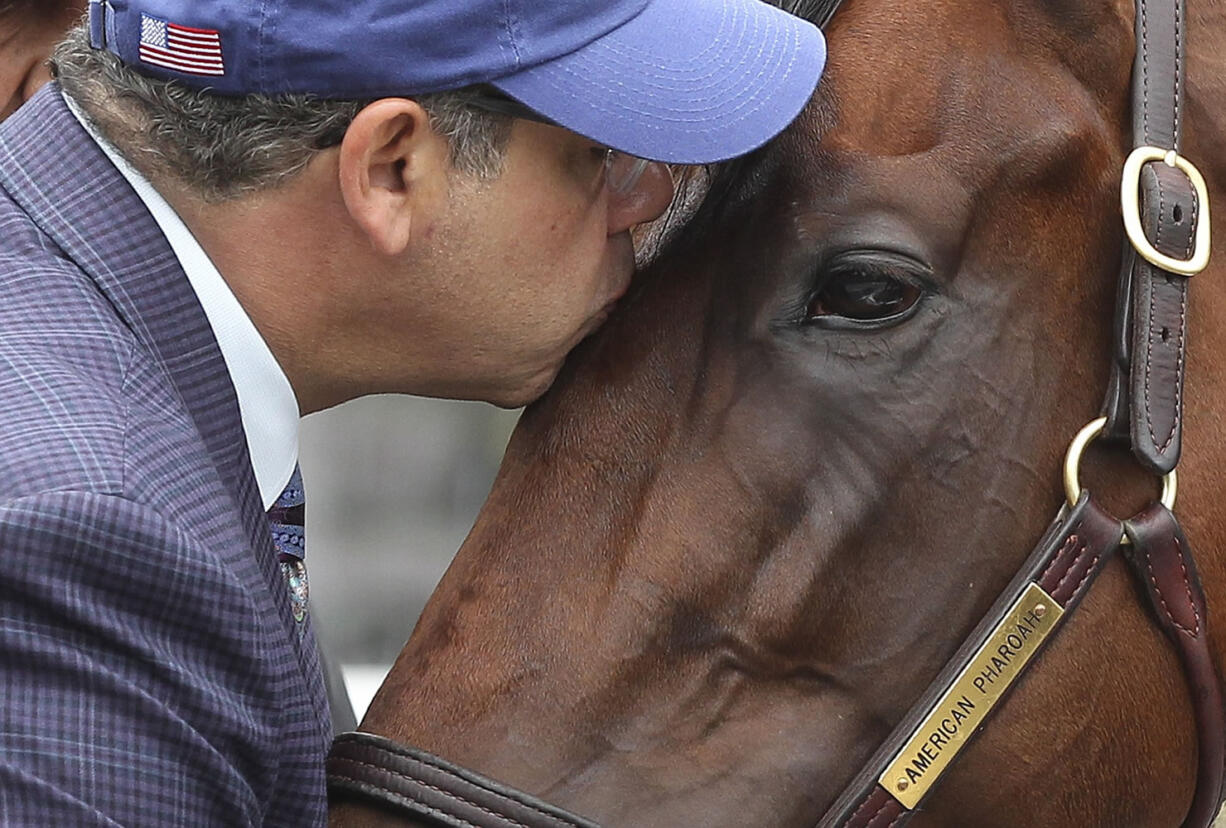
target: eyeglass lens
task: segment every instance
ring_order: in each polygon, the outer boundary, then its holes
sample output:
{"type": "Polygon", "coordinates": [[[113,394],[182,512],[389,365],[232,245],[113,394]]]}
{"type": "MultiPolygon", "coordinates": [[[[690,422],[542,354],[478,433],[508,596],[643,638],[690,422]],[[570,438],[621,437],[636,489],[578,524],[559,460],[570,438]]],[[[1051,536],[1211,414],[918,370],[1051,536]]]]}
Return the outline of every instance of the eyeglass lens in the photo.
{"type": "Polygon", "coordinates": [[[645,159],[610,149],[606,156],[606,180],[610,191],[618,195],[624,195],[634,189],[651,162],[645,159]]]}

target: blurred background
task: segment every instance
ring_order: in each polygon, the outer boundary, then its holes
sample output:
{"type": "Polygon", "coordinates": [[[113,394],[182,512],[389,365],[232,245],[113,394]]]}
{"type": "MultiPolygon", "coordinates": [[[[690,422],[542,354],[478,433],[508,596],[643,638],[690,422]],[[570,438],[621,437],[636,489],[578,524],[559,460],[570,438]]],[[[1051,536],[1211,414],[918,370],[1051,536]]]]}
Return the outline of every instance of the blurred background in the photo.
{"type": "Polygon", "coordinates": [[[331,659],[339,664],[358,718],[409,635],[426,600],[465,537],[490,488],[508,438],[520,412],[502,410],[488,404],[433,400],[402,396],[382,396],[362,399],[304,418],[300,436],[300,460],[307,497],[307,530],[310,601],[321,643],[331,659]]]}

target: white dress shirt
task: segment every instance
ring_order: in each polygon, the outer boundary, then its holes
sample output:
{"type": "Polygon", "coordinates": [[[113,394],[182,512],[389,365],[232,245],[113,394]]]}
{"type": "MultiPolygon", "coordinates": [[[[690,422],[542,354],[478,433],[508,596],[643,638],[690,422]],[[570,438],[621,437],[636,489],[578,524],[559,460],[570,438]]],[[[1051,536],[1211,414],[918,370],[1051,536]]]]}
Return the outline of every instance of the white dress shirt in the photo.
{"type": "Polygon", "coordinates": [[[69,108],[133,188],[157,223],[179,261],[203,309],[215,336],[235,390],[255,478],[266,510],[275,502],[289,481],[298,459],[299,406],[291,385],[265,341],[211,260],[175,211],[144,176],[129,164],[93,127],[72,100],[65,96],[69,108]]]}

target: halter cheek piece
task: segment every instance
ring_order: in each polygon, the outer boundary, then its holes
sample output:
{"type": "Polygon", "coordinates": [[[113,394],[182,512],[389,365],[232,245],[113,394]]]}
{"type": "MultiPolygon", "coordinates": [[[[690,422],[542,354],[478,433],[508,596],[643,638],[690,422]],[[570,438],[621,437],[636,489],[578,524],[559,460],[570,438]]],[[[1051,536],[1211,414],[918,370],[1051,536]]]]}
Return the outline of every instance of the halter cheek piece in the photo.
{"type": "MultiPolygon", "coordinates": [[[[1191,276],[1204,268],[1209,254],[1208,196],[1201,174],[1179,154],[1186,15],[1183,0],[1137,0],[1136,23],[1137,54],[1133,78],[1134,150],[1125,166],[1121,194],[1127,240],[1118,294],[1111,378],[1101,417],[1082,430],[1070,448],[1064,475],[1068,501],[1010,585],[912,708],[821,820],[818,828],[898,828],[904,825],[1028,664],[1073,611],[1110,558],[1120,550],[1147,597],[1157,624],[1174,644],[1188,680],[1199,736],[1197,787],[1182,828],[1208,828],[1222,801],[1226,743],[1222,691],[1207,638],[1205,601],[1189,543],[1172,512],[1181,445],[1188,288],[1191,276]],[[1129,444],[1141,465],[1164,478],[1163,499],[1122,524],[1102,510],[1078,482],[1078,462],[1087,443],[1099,438],[1129,444]]],[[[429,824],[470,828],[598,828],[591,822],[431,755],[372,734],[350,733],[337,737],[327,764],[329,792],[333,799],[352,798],[376,803],[429,824]]],[[[831,0],[815,22],[825,26],[841,0],[831,0]]]]}

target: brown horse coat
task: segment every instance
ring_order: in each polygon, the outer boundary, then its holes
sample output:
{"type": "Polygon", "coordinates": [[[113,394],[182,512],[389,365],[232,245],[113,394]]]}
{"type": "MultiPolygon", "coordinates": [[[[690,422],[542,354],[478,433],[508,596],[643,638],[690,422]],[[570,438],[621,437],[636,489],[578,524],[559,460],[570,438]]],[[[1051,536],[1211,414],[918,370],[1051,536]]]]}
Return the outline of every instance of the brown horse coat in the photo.
{"type": "MultiPolygon", "coordinates": [[[[1097,412],[1106,382],[1114,291],[1120,257],[1119,172],[1129,144],[1129,75],[1134,46],[1131,0],[849,0],[830,26],[831,62],[817,100],[783,138],[723,175],[728,181],[649,270],[611,322],[576,353],[551,393],[524,414],[488,503],[363,723],[363,728],[418,746],[611,826],[811,826],[924,688],[1022,562],[1061,499],[1059,464],[1068,439],[1097,412]],[[897,310],[879,325],[853,315],[897,310]]],[[[911,824],[918,826],[1177,826],[1191,798],[1197,747],[1182,673],[1117,561],[911,824]]],[[[1226,245],[1218,233],[1214,259],[1192,288],[1184,457],[1178,513],[1197,549],[1221,665],[1226,587],[1225,461],[1226,245]]],[[[1226,201],[1226,2],[1190,0],[1184,153],[1204,172],[1217,205],[1226,201]]],[[[1124,456],[1101,451],[1087,484],[1123,517],[1150,498],[1155,484],[1124,456]]],[[[343,808],[333,824],[356,825],[362,809],[343,808]]]]}

